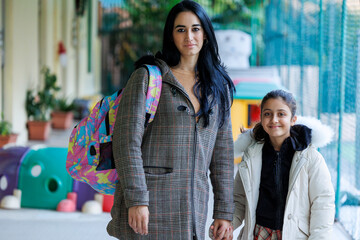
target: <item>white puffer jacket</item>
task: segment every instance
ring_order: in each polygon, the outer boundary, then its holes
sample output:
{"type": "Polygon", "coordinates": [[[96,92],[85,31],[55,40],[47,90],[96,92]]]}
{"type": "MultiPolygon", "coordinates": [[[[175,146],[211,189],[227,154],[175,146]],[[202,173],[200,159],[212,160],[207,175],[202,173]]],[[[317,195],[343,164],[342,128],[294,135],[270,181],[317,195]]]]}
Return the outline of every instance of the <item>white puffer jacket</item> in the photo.
{"type": "MultiPolygon", "coordinates": [[[[320,153],[315,148],[322,147],[328,144],[331,140],[333,132],[328,126],[322,125],[320,121],[314,118],[299,117],[297,123],[305,125],[312,130],[312,138],[311,143],[305,150],[295,152],[290,171],[289,184],[289,188],[286,202],[282,235],[283,240],[307,239],[311,240],[332,239],[332,228],[334,220],[335,210],[334,200],[335,196],[330,174],[324,159],[320,153]]],[[[258,200],[262,162],[262,151],[263,143],[256,142],[251,135],[251,131],[247,131],[239,136],[235,143],[235,157],[243,156],[242,160],[235,178],[234,192],[235,210],[233,223],[235,230],[245,219],[245,224],[239,235],[238,240],[252,240],[256,219],[256,209],[258,200]]]]}

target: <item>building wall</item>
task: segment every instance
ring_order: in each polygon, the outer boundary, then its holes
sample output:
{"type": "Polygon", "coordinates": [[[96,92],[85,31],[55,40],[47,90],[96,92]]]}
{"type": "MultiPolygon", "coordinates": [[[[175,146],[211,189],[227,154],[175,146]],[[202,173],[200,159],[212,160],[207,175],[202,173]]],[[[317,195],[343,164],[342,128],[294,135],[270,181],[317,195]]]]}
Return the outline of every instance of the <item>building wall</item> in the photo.
{"type": "Polygon", "coordinates": [[[3,111],[3,97],[2,95],[4,82],[3,81],[3,72],[2,65],[3,61],[2,57],[4,53],[4,36],[3,15],[4,14],[3,9],[3,1],[5,0],[0,0],[0,32],[1,30],[0,37],[0,115],[3,111]]]}
{"type": "Polygon", "coordinates": [[[62,1],[63,12],[62,19],[63,24],[62,29],[62,38],[65,48],[66,48],[67,62],[66,66],[62,67],[61,68],[63,79],[63,84],[62,88],[64,96],[72,98],[76,96],[76,85],[77,87],[76,81],[77,77],[76,66],[76,33],[75,22],[76,24],[75,7],[73,2],[66,1],[62,1]]]}
{"type": "Polygon", "coordinates": [[[27,135],[26,124],[27,118],[25,108],[26,90],[31,89],[38,89],[44,85],[40,71],[45,66],[49,67],[51,72],[57,74],[57,84],[62,88],[57,97],[64,96],[74,98],[98,94],[100,87],[100,80],[96,75],[96,71],[99,67],[99,47],[97,39],[97,0],[92,0],[92,28],[91,55],[88,55],[88,27],[89,20],[87,16],[89,9],[85,12],[84,16],[76,16],[75,1],[71,0],[5,0],[5,15],[4,19],[5,29],[5,65],[2,80],[0,76],[0,97],[3,101],[3,111],[6,119],[12,123],[14,132],[19,134],[18,143],[23,144],[27,142],[27,135]],[[61,65],[58,52],[60,41],[66,47],[67,65],[61,65]],[[93,67],[88,71],[88,57],[92,58],[93,67]]]}
{"type": "Polygon", "coordinates": [[[3,93],[4,97],[4,114],[7,120],[12,122],[14,132],[19,133],[19,141],[25,141],[25,130],[26,114],[24,105],[26,94],[26,90],[38,85],[39,81],[39,48],[38,5],[37,1],[15,0],[6,0],[5,5],[5,54],[4,81],[4,89],[3,93]]]}

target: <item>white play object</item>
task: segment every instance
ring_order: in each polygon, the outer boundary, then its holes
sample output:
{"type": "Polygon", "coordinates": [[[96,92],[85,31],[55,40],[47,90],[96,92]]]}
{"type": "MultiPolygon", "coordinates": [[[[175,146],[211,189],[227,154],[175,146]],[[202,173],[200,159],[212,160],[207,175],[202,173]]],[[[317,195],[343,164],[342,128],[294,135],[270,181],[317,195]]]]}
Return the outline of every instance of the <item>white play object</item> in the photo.
{"type": "Polygon", "coordinates": [[[83,213],[92,214],[100,214],[103,212],[102,208],[103,210],[102,204],[103,206],[103,195],[99,194],[95,194],[94,199],[95,197],[95,200],[91,200],[86,202],[85,203],[82,207],[82,211],[83,213]]]}
{"type": "Polygon", "coordinates": [[[21,190],[19,189],[14,189],[13,194],[14,195],[8,195],[6,196],[1,200],[0,207],[6,209],[20,209],[21,205],[21,190]]]}
{"type": "Polygon", "coordinates": [[[227,69],[246,69],[250,67],[250,63],[249,58],[252,52],[252,36],[242,31],[229,29],[230,30],[216,30],[215,33],[219,49],[219,54],[221,58],[222,62],[223,62],[227,69]]]}

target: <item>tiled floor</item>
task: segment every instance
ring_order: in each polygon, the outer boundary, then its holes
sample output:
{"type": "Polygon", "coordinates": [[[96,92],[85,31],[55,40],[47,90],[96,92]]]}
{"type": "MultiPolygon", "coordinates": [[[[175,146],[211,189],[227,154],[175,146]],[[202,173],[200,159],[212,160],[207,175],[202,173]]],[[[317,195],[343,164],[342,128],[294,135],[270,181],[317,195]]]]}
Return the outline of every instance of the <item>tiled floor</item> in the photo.
{"type": "MultiPolygon", "coordinates": [[[[110,213],[105,213],[98,215],[90,215],[79,212],[71,213],[65,213],[49,210],[30,209],[10,210],[0,209],[0,239],[3,240],[66,240],[100,240],[115,239],[107,235],[106,226],[110,218],[110,213]]],[[[31,141],[27,144],[33,147],[44,144],[53,147],[67,147],[71,129],[65,131],[59,130],[52,130],[50,139],[44,142],[38,141],[31,141]]],[[[335,223],[333,240],[346,240],[351,239],[342,228],[340,224],[335,223]]],[[[213,197],[211,194],[209,204],[209,211],[208,215],[207,228],[212,222],[213,197]]],[[[239,233],[239,229],[234,232],[234,240],[239,233]]],[[[211,188],[209,193],[212,194],[211,188]]]]}

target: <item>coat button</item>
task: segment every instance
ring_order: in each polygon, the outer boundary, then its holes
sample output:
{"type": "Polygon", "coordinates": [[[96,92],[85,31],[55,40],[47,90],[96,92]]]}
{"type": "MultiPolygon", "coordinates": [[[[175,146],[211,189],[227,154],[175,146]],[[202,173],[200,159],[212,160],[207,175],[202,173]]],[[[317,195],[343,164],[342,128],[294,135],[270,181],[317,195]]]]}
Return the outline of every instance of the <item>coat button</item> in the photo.
{"type": "Polygon", "coordinates": [[[172,86],[171,91],[173,96],[176,97],[177,93],[176,89],[173,87],[172,86]]]}
{"type": "Polygon", "coordinates": [[[292,219],[292,214],[289,214],[288,217],[289,220],[292,219]]]}

